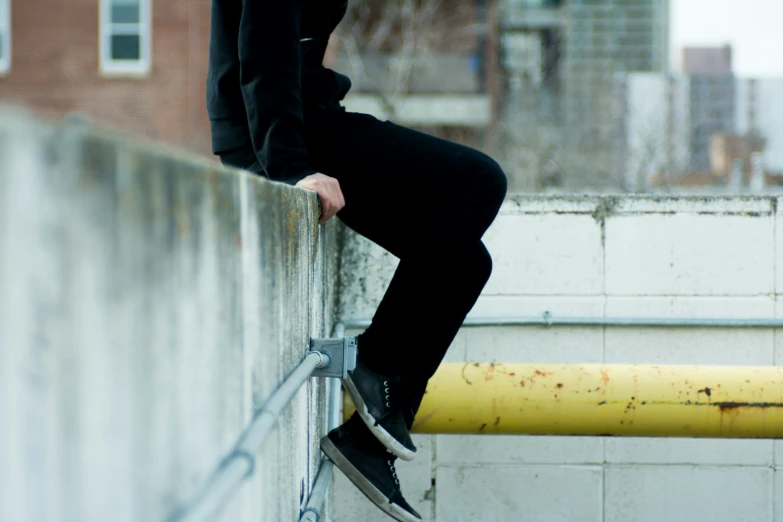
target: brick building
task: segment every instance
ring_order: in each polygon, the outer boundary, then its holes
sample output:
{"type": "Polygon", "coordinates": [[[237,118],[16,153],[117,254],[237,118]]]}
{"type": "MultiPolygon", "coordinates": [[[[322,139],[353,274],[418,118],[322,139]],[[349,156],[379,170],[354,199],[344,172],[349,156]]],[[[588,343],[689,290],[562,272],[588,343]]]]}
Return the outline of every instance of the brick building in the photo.
{"type": "Polygon", "coordinates": [[[205,85],[207,68],[210,0],[0,0],[0,104],[26,107],[46,117],[61,118],[71,113],[80,113],[99,125],[205,153],[210,153],[209,130],[205,106],[205,85]]]}
{"type": "MultiPolygon", "coordinates": [[[[208,119],[205,106],[210,10],[210,0],[0,0],[0,104],[24,106],[48,118],[62,118],[75,112],[99,125],[211,155],[208,119]]],[[[482,146],[481,137],[497,111],[496,97],[487,94],[496,91],[496,31],[481,30],[481,35],[468,30],[479,21],[495,28],[497,21],[485,20],[496,0],[447,0],[436,12],[428,13],[426,1],[417,5],[417,13],[433,17],[428,31],[437,30],[448,38],[432,38],[416,18],[416,46],[412,84],[402,86],[398,115],[385,114],[367,83],[336,51],[340,48],[339,34],[333,37],[330,63],[353,78],[354,88],[346,103],[349,110],[374,113],[416,128],[482,146]]],[[[371,69],[374,63],[399,59],[402,40],[392,38],[380,50],[358,48],[371,69]]],[[[343,26],[359,22],[350,17],[365,6],[377,7],[380,14],[394,8],[394,2],[355,0],[343,26]]],[[[389,19],[370,19],[368,28],[388,23],[389,19]]],[[[402,16],[393,23],[411,23],[402,16]]]]}

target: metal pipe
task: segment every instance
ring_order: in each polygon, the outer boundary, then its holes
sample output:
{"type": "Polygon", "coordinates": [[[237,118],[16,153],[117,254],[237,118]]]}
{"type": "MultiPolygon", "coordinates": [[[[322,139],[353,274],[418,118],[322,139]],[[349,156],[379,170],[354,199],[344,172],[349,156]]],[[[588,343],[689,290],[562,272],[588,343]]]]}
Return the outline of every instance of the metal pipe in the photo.
{"type": "Polygon", "coordinates": [[[308,501],[299,522],[320,522],[321,518],[320,510],[330,486],[333,468],[332,462],[325,457],[321,463],[318,474],[308,501]]]}
{"type": "Polygon", "coordinates": [[[281,411],[291,400],[317,367],[325,363],[324,358],[319,352],[310,352],[269,398],[264,405],[256,411],[253,418],[238,440],[233,450],[222,462],[212,476],[195,496],[182,508],[172,515],[168,520],[172,522],[193,522],[210,520],[227,501],[245,479],[252,475],[255,465],[255,454],[261,450],[268,436],[276,424],[281,411]]]}
{"type": "MultiPolygon", "coordinates": [[[[479,363],[443,363],[429,383],[412,431],[420,433],[453,434],[589,435],[731,438],[783,438],[783,367],[587,364],[479,363]]],[[[353,412],[346,401],[346,416],[353,412]]]]}
{"type": "MultiPolygon", "coordinates": [[[[300,522],[320,522],[320,511],[331,483],[333,467],[333,463],[324,457],[321,463],[318,474],[300,522]]],[[[340,379],[332,378],[329,383],[329,407],[327,425],[329,431],[337,427],[341,422],[342,397],[340,379]]],[[[345,328],[343,322],[336,322],[333,331],[333,338],[344,338],[345,328]]]]}
{"type": "MultiPolygon", "coordinates": [[[[331,430],[337,427],[342,422],[341,415],[342,400],[340,379],[334,378],[330,380],[329,393],[329,405],[328,430],[331,430]]],[[[333,338],[343,338],[345,334],[345,328],[343,322],[339,322],[335,325],[333,338]]]]}
{"type": "MultiPolygon", "coordinates": [[[[783,328],[783,319],[768,318],[764,319],[720,318],[665,318],[643,317],[638,318],[626,317],[610,317],[602,318],[580,317],[555,317],[547,313],[540,316],[492,318],[467,318],[463,323],[462,327],[490,327],[494,326],[541,327],[621,327],[644,328],[759,328],[767,329],[774,328],[783,328]]],[[[345,329],[367,328],[371,323],[371,319],[351,319],[343,321],[345,329]]]]}

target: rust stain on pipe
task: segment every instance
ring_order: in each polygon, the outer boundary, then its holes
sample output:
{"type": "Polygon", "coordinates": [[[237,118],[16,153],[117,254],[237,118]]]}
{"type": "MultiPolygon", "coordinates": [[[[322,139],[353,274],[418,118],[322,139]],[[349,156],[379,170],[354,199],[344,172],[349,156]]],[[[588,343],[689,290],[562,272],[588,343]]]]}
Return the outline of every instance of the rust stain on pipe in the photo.
{"type": "Polygon", "coordinates": [[[461,374],[463,379],[468,385],[472,385],[472,383],[467,377],[465,372],[467,368],[469,365],[469,363],[465,363],[462,369],[462,370],[461,374]]]}
{"type": "Polygon", "coordinates": [[[710,405],[719,407],[721,411],[733,410],[743,408],[783,408],[783,403],[769,402],[717,402],[713,403],[710,403],[710,405]]]}
{"type": "Polygon", "coordinates": [[[414,424],[415,428],[420,428],[426,425],[428,421],[432,419],[438,412],[438,409],[436,408],[422,416],[416,418],[414,424]]]}

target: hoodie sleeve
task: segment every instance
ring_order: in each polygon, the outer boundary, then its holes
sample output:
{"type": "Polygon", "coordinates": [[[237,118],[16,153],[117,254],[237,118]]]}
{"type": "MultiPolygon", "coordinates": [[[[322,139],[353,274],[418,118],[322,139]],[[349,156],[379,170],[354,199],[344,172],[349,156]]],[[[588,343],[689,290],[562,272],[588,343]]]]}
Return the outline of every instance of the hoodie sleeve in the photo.
{"type": "Polygon", "coordinates": [[[240,83],[254,151],[266,176],[271,179],[293,185],[303,178],[317,172],[308,166],[308,153],[305,143],[301,88],[300,22],[302,9],[302,0],[243,0],[243,7],[239,30],[240,83]]]}

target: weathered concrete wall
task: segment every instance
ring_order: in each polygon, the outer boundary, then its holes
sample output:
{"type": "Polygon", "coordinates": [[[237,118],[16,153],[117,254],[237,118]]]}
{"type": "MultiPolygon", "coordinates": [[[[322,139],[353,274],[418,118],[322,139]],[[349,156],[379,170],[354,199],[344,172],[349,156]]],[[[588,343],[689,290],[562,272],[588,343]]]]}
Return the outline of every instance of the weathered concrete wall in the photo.
{"type": "MultiPolygon", "coordinates": [[[[210,161],[197,162],[173,152],[86,130],[45,124],[4,112],[0,116],[0,504],[0,520],[7,522],[112,522],[160,520],[195,491],[231,446],[256,409],[303,357],[309,336],[328,336],[333,313],[335,255],[330,252],[336,225],[318,227],[316,195],[222,168],[210,161]]],[[[325,381],[313,379],[296,397],[260,456],[254,478],[241,489],[221,518],[227,521],[296,521],[301,499],[307,498],[318,465],[317,437],[326,431],[325,381]]]]}
{"type": "MultiPolygon", "coordinates": [[[[546,311],[558,316],[601,317],[699,317],[766,318],[783,316],[779,295],[783,294],[783,201],[770,197],[748,198],[530,197],[511,197],[484,238],[495,261],[493,274],[471,317],[539,316],[546,311]]],[[[414,438],[421,452],[413,463],[398,463],[404,493],[426,520],[441,522],[493,521],[600,522],[695,522],[783,522],[783,443],[773,441],[493,436],[438,436],[414,438]]],[[[462,329],[446,357],[453,361],[472,361],[771,365],[783,362],[783,339],[778,331],[749,329],[517,328],[462,329]]],[[[341,300],[345,317],[370,318],[396,265],[395,258],[349,233],[343,260],[341,300]]],[[[337,473],[335,521],[383,521],[384,517],[337,473]]]]}

